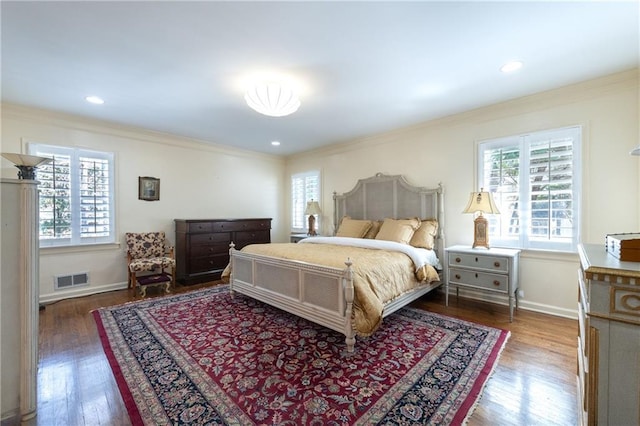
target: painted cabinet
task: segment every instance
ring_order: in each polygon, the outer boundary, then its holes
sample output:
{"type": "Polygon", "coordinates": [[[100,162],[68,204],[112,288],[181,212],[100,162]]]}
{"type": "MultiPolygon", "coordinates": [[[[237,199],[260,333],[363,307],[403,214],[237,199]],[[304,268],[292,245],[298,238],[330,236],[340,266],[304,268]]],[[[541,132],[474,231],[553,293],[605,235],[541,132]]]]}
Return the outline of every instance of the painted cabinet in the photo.
{"type": "Polygon", "coordinates": [[[640,425],[640,262],[622,262],[605,251],[604,245],[580,245],[579,250],[581,264],[578,276],[579,296],[578,377],[579,419],[581,425],[640,425]]]}
{"type": "Polygon", "coordinates": [[[1,247],[0,324],[0,354],[1,376],[0,388],[3,424],[27,420],[35,416],[37,407],[36,396],[38,354],[37,350],[38,336],[39,247],[38,238],[38,195],[37,182],[30,180],[2,179],[1,196],[1,219],[2,227],[0,231],[1,247]]]}

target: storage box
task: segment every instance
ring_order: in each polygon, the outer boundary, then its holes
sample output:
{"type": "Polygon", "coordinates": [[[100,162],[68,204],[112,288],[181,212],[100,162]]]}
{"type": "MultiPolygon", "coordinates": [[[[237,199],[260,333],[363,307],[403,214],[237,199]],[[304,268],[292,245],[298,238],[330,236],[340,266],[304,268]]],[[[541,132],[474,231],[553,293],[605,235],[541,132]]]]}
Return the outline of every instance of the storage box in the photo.
{"type": "Polygon", "coordinates": [[[606,251],[615,257],[622,261],[627,261],[640,262],[640,233],[622,233],[620,234],[607,234],[605,239],[606,251]]]}

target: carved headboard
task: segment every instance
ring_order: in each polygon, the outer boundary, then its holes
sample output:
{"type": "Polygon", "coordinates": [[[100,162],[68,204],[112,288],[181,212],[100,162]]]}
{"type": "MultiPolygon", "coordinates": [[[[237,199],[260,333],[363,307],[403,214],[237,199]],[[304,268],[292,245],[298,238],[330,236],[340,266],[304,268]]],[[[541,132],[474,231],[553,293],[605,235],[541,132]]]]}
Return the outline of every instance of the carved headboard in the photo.
{"type": "Polygon", "coordinates": [[[354,188],[350,191],[340,195],[334,192],[334,235],[343,216],[349,216],[354,219],[381,220],[388,218],[404,218],[417,217],[421,219],[436,218],[439,224],[436,242],[436,251],[442,261],[444,254],[444,204],[443,200],[444,190],[440,183],[437,188],[416,187],[408,183],[402,175],[385,175],[378,172],[375,176],[359,180],[354,188]]]}

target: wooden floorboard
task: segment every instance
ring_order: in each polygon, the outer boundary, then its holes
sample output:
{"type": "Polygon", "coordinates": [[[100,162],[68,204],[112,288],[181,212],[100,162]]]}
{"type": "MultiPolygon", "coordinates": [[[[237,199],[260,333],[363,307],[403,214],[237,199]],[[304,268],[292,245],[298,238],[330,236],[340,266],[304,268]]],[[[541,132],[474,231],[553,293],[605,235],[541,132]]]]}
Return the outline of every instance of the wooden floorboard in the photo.
{"type": "MultiPolygon", "coordinates": [[[[575,377],[576,367],[577,321],[528,311],[520,309],[515,313],[513,322],[509,322],[508,307],[450,296],[450,305],[445,308],[443,292],[435,291],[414,302],[411,306],[511,331],[511,336],[475,410],[469,420],[469,425],[576,425],[577,411],[575,377]]],[[[122,290],[79,298],[60,301],[49,305],[40,314],[38,389],[38,408],[37,417],[25,425],[129,425],[130,421],[111,370],[101,345],[91,311],[100,307],[115,305],[137,299],[130,290],[122,290]]],[[[174,292],[189,291],[204,286],[179,287],[174,292]]],[[[147,297],[161,297],[161,292],[150,289],[147,297]]]]}

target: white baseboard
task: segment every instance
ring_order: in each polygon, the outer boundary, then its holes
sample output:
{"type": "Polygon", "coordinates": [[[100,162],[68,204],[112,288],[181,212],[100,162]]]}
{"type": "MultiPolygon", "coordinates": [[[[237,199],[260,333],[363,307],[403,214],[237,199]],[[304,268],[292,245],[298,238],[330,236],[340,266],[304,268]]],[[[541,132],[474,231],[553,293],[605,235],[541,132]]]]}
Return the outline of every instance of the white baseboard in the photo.
{"type": "MultiPolygon", "coordinates": [[[[542,304],[518,298],[518,309],[522,309],[551,315],[573,319],[578,319],[578,314],[577,310],[562,308],[557,306],[542,304]]],[[[492,293],[475,291],[467,289],[459,288],[459,295],[464,298],[488,302],[508,306],[508,297],[504,295],[492,293]]],[[[449,291],[450,301],[452,297],[456,297],[456,291],[455,287],[451,287],[449,291]]]]}
{"type": "Polygon", "coordinates": [[[1,416],[1,426],[18,426],[21,424],[20,415],[20,407],[14,409],[3,412],[1,416]]]}
{"type": "MultiPolygon", "coordinates": [[[[89,286],[46,294],[39,297],[39,303],[44,304],[70,298],[81,297],[89,295],[117,290],[127,289],[128,286],[126,282],[97,286],[89,286]]],[[[518,308],[531,311],[573,319],[578,319],[578,314],[577,309],[573,310],[550,305],[542,304],[521,299],[518,299],[518,308]]],[[[461,288],[459,291],[460,296],[465,298],[493,303],[508,306],[508,299],[505,295],[481,292],[461,288]]],[[[456,297],[456,292],[454,286],[450,290],[449,298],[456,297]]]]}
{"type": "Polygon", "coordinates": [[[127,289],[128,285],[127,282],[122,282],[120,283],[116,283],[99,286],[87,286],[61,291],[57,291],[53,293],[45,294],[41,294],[39,297],[39,303],[44,304],[70,298],[82,297],[95,294],[117,290],[127,289]]]}

